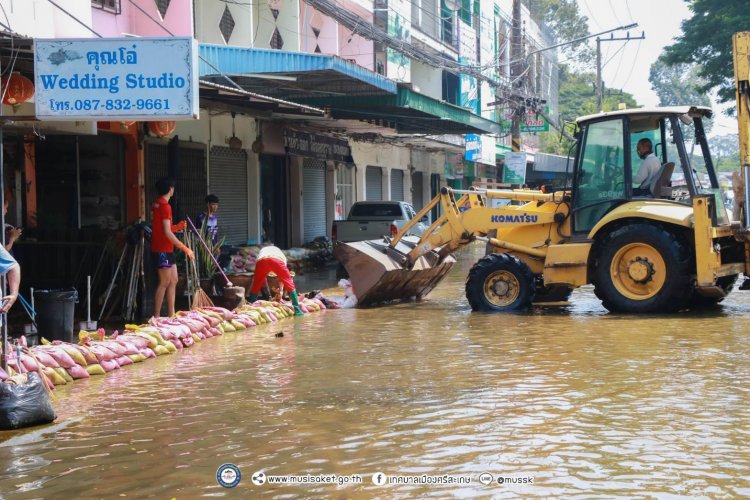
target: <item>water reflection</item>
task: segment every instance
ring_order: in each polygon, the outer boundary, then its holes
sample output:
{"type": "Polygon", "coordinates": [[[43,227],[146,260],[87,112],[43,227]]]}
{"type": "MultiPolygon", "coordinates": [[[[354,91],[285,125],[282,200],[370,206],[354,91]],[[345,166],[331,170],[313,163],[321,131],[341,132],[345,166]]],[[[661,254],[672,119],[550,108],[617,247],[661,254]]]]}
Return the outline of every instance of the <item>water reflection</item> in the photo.
{"type": "Polygon", "coordinates": [[[210,340],[183,352],[79,382],[58,391],[58,423],[45,429],[0,435],[0,490],[2,498],[138,495],[181,497],[241,495],[283,498],[294,496],[390,497],[615,495],[626,496],[749,496],[749,338],[750,298],[737,291],[722,308],[699,314],[646,317],[607,314],[588,288],[575,291],[569,307],[536,309],[523,315],[471,314],[463,294],[464,278],[476,254],[469,251],[427,302],[376,309],[332,311],[210,340]],[[363,486],[253,486],[249,476],[260,469],[267,474],[363,474],[363,486]],[[369,476],[378,470],[387,474],[473,474],[474,483],[462,486],[374,486],[369,476]],[[216,468],[227,461],[239,465],[244,478],[236,490],[224,490],[215,481],[216,468]],[[532,485],[480,485],[475,479],[481,473],[535,477],[532,485]]]}

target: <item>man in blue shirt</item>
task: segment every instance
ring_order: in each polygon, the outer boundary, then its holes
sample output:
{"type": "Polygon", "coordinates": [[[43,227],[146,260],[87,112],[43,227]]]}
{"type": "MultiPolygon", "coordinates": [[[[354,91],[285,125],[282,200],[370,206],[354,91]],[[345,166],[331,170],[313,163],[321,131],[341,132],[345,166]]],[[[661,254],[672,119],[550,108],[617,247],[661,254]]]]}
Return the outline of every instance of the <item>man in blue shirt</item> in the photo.
{"type": "Polygon", "coordinates": [[[16,300],[17,300],[21,277],[20,266],[16,261],[4,247],[0,246],[0,275],[5,274],[8,282],[9,294],[2,298],[2,307],[0,307],[0,313],[7,313],[16,300]]]}
{"type": "Polygon", "coordinates": [[[205,223],[207,240],[209,236],[212,242],[215,246],[218,241],[218,235],[219,231],[217,214],[219,207],[219,199],[216,195],[210,194],[205,198],[206,207],[206,211],[201,213],[198,217],[198,228],[203,228],[205,223]]]}

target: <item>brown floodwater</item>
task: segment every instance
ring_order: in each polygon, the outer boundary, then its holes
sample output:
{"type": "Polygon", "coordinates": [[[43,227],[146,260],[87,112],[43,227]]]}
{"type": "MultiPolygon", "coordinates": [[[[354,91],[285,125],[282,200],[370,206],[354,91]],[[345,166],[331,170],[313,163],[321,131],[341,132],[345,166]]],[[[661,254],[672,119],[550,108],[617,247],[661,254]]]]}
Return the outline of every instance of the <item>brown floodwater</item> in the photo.
{"type": "Polygon", "coordinates": [[[587,288],[576,291],[569,306],[536,309],[526,314],[472,314],[463,295],[463,279],[482,248],[469,248],[429,300],[375,309],[329,311],[212,339],[186,350],[57,389],[55,425],[0,435],[0,498],[145,497],[163,498],[230,497],[333,497],[341,498],[633,496],[749,497],[750,489],[750,294],[736,291],[721,308],[699,314],[640,317],[608,314],[587,288]],[[259,470],[267,474],[362,474],[361,485],[254,485],[250,477],[259,470]],[[374,485],[372,475],[471,476],[471,484],[374,485]],[[238,465],[243,477],[236,489],[225,489],[216,482],[217,468],[226,462],[238,465]],[[484,472],[510,479],[485,485],[477,479],[484,472]]]}

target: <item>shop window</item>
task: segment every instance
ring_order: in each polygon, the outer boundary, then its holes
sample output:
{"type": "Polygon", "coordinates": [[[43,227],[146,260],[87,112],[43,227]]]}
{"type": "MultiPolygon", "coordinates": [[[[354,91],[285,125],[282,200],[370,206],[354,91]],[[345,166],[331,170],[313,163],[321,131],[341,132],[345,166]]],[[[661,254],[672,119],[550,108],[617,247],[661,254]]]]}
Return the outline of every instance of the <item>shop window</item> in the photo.
{"type": "Polygon", "coordinates": [[[120,0],[91,0],[92,7],[110,12],[117,14],[121,14],[121,4],[120,0]]]}
{"type": "Polygon", "coordinates": [[[459,105],[460,87],[460,83],[459,76],[443,70],[442,81],[442,99],[450,104],[459,105]]]}

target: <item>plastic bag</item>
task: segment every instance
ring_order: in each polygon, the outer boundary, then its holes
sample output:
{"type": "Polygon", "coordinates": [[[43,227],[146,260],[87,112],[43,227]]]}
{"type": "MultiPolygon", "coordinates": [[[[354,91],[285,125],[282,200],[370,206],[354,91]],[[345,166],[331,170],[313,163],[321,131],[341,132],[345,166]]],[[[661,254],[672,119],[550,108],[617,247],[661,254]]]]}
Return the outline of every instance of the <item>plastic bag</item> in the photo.
{"type": "Polygon", "coordinates": [[[9,430],[50,423],[56,419],[56,415],[42,381],[36,372],[26,373],[27,379],[26,383],[17,384],[5,383],[0,383],[0,430],[9,430]]]}

